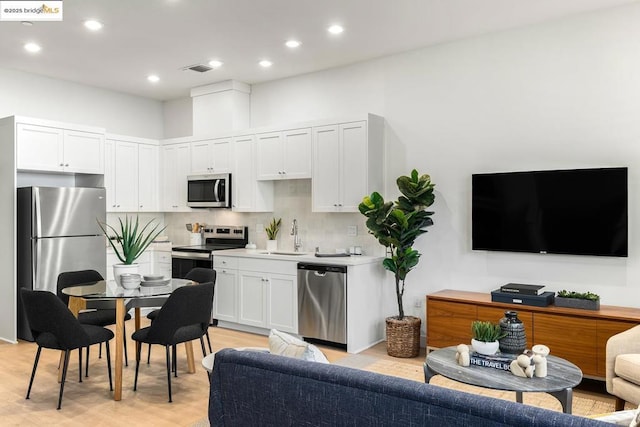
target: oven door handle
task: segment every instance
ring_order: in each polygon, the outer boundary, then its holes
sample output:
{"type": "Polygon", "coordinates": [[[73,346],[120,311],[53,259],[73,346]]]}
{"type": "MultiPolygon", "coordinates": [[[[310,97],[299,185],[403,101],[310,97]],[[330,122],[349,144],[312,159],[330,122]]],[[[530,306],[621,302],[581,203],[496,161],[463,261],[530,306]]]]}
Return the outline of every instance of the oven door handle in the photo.
{"type": "Polygon", "coordinates": [[[173,251],[172,254],[172,258],[185,259],[201,260],[206,259],[211,259],[212,255],[209,253],[186,252],[179,252],[173,251]]]}

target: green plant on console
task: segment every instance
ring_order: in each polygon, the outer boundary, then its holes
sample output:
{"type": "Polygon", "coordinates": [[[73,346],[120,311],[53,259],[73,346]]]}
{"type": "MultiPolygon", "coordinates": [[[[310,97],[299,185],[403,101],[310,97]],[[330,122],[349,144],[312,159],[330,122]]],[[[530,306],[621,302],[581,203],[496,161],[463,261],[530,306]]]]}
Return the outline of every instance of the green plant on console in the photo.
{"type": "Polygon", "coordinates": [[[136,215],[135,222],[129,216],[125,216],[124,223],[122,218],[118,218],[120,226],[118,230],[110,225],[105,223],[97,222],[114,250],[116,255],[121,262],[128,265],[132,264],[160,234],[166,227],[159,229],[160,223],[153,225],[154,219],[149,220],[141,229],[139,225],[139,219],[136,215]],[[112,231],[111,236],[109,235],[108,230],[112,231]]]}
{"type": "Polygon", "coordinates": [[[568,298],[581,299],[593,301],[598,301],[600,298],[600,296],[594,293],[589,292],[581,293],[573,291],[562,290],[557,293],[557,297],[568,298]]]}
{"type": "Polygon", "coordinates": [[[365,196],[359,206],[359,211],[367,217],[366,226],[378,241],[382,245],[390,251],[390,257],[384,259],[383,264],[384,268],[394,273],[398,308],[398,319],[405,319],[402,299],[405,288],[405,277],[419,263],[420,253],[412,247],[417,237],[427,232],[426,227],[433,225],[432,212],[425,209],[433,204],[435,199],[434,186],[429,175],[421,175],[414,169],[409,176],[399,176],[396,181],[398,188],[402,194],[396,202],[385,202],[383,197],[375,191],[369,196],[365,196]]]}
{"type": "Polygon", "coordinates": [[[495,324],[491,322],[487,321],[476,321],[478,320],[472,322],[471,326],[473,339],[484,342],[494,342],[504,337],[508,334],[502,331],[499,324],[495,324]]]}
{"type": "Polygon", "coordinates": [[[280,218],[276,220],[277,219],[273,218],[269,224],[265,229],[265,231],[267,234],[269,240],[276,240],[281,224],[282,219],[280,218]]]}

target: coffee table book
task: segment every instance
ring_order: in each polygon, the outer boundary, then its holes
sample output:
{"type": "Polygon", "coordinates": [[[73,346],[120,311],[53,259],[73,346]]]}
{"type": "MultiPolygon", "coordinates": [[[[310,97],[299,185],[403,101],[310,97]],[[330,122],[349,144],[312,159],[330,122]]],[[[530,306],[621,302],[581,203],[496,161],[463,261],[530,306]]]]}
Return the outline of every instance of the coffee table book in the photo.
{"type": "Polygon", "coordinates": [[[500,291],[504,293],[509,293],[527,295],[539,295],[543,292],[542,289],[546,286],[544,285],[521,284],[519,283],[509,283],[501,286],[500,291]]]}
{"type": "Polygon", "coordinates": [[[512,355],[500,353],[493,355],[484,355],[474,352],[470,352],[470,365],[492,368],[496,369],[509,371],[511,362],[516,359],[517,355],[512,355]]]}

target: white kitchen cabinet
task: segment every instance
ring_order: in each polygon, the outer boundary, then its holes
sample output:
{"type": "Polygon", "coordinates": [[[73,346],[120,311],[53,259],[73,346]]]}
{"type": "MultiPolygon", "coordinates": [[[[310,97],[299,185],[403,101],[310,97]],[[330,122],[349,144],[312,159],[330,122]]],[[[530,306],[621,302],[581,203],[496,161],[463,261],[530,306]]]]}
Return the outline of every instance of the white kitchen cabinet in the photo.
{"type": "Polygon", "coordinates": [[[170,241],[165,243],[156,243],[152,244],[153,248],[152,250],[153,258],[153,269],[152,274],[162,275],[163,277],[168,278],[172,278],[172,269],[171,246],[170,241]]]}
{"type": "Polygon", "coordinates": [[[254,272],[240,271],[238,284],[239,292],[239,311],[238,322],[242,324],[258,327],[267,328],[267,295],[268,279],[265,274],[258,272],[254,272]]]}
{"type": "Polygon", "coordinates": [[[105,144],[105,171],[104,184],[107,190],[107,212],[159,212],[159,184],[158,180],[159,162],[159,149],[157,145],[141,143],[139,141],[153,141],[130,137],[116,136],[109,136],[105,144]]]}
{"type": "Polygon", "coordinates": [[[159,185],[159,146],[147,144],[138,144],[138,211],[143,212],[156,212],[160,210],[159,197],[160,190],[159,185]]]}
{"type": "Polygon", "coordinates": [[[269,329],[276,329],[287,332],[297,333],[297,279],[295,275],[289,275],[265,272],[239,271],[239,310],[238,323],[269,329]]]}
{"type": "Polygon", "coordinates": [[[196,174],[227,173],[231,172],[232,166],[232,138],[219,138],[209,140],[195,141],[191,143],[191,167],[190,174],[196,174]]]}
{"type": "Polygon", "coordinates": [[[191,211],[187,204],[187,177],[190,172],[190,168],[191,156],[190,151],[191,147],[190,143],[164,145],[162,148],[162,200],[161,205],[163,211],[174,212],[180,212],[191,211]]]}
{"type": "Polygon", "coordinates": [[[216,271],[216,283],[214,295],[213,312],[213,318],[223,321],[238,323],[238,280],[237,259],[223,256],[214,256],[214,268],[216,271]]]}
{"type": "Polygon", "coordinates": [[[297,129],[266,133],[256,135],[258,151],[258,180],[298,179],[311,178],[311,149],[312,145],[311,128],[303,128],[297,129]]]}
{"type": "Polygon", "coordinates": [[[51,126],[43,126],[35,124],[17,123],[16,128],[17,162],[17,170],[24,170],[93,174],[104,174],[104,133],[83,131],[51,126]]]}
{"type": "Polygon", "coordinates": [[[256,141],[253,135],[235,137],[233,141],[234,162],[232,174],[232,210],[236,212],[273,212],[273,207],[274,195],[273,182],[267,181],[257,181],[256,174],[256,141]]]}
{"type": "Polygon", "coordinates": [[[239,301],[238,323],[256,327],[269,329],[273,328],[287,332],[297,333],[297,309],[297,262],[271,260],[263,260],[240,258],[238,275],[239,301]]]}
{"type": "Polygon", "coordinates": [[[138,144],[122,141],[114,141],[114,173],[115,199],[107,211],[116,212],[136,212],[138,209],[138,144]]]}
{"type": "Polygon", "coordinates": [[[312,212],[358,212],[358,206],[364,196],[372,192],[382,190],[383,148],[383,123],[380,117],[370,115],[368,120],[316,127],[313,128],[313,165],[312,188],[312,212]]]}

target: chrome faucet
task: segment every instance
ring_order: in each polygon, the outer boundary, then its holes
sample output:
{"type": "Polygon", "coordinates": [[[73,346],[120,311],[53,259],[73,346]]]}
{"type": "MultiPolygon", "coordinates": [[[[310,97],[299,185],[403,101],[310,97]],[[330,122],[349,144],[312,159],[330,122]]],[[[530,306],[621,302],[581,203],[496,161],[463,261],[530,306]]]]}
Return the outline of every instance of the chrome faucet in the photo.
{"type": "Polygon", "coordinates": [[[291,231],[290,235],[294,236],[294,250],[295,252],[299,252],[302,245],[300,237],[298,233],[298,227],[297,220],[293,219],[291,231]]]}

